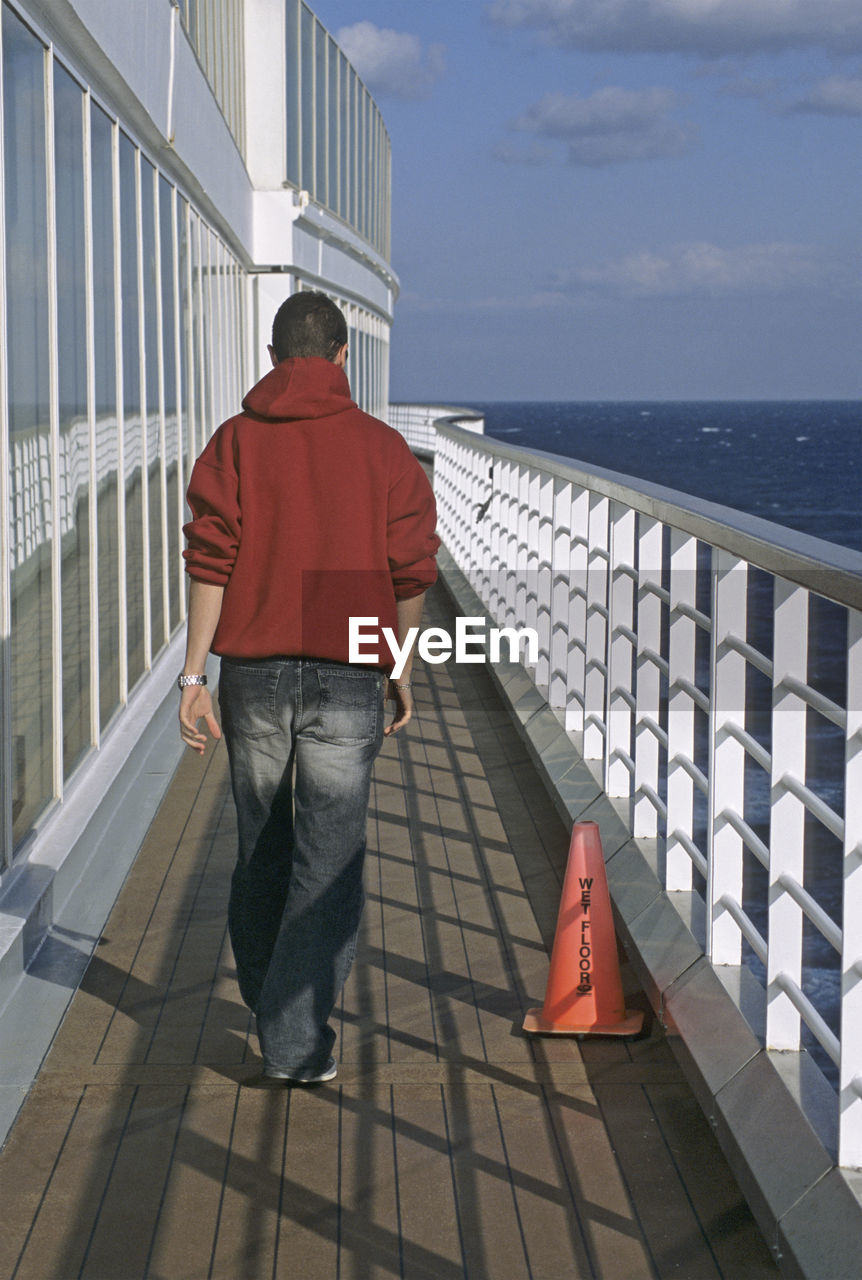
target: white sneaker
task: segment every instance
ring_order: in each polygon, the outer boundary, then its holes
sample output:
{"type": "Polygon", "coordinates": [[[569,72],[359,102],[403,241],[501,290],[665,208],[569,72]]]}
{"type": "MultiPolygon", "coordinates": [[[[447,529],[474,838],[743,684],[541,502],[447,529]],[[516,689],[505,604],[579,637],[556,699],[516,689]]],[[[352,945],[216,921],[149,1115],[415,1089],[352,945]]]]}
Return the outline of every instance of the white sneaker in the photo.
{"type": "Polygon", "coordinates": [[[322,1083],[335,1078],[337,1071],[337,1064],[334,1057],[330,1057],[326,1065],[321,1072],[311,1075],[298,1076],[276,1071],[267,1071],[263,1073],[265,1078],[277,1081],[283,1081],[298,1084],[311,1084],[322,1083]]]}

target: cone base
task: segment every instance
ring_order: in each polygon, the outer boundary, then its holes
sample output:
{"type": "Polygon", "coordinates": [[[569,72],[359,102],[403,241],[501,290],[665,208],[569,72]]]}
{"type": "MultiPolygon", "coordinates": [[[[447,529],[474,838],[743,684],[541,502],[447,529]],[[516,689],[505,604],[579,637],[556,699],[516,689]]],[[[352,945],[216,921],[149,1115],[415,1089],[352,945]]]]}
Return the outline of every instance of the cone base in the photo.
{"type": "Polygon", "coordinates": [[[550,1035],[592,1035],[615,1036],[634,1036],[640,1033],[643,1026],[644,1014],[640,1011],[625,1010],[625,1019],[615,1024],[580,1025],[546,1021],[542,1007],[528,1010],[523,1023],[523,1030],[528,1033],[550,1035]]]}

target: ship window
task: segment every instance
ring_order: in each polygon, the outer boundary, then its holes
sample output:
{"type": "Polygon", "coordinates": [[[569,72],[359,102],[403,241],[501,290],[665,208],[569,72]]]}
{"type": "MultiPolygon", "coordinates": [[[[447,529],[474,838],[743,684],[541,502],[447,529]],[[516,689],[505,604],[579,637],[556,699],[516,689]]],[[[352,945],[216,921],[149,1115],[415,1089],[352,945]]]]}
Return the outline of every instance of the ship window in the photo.
{"type": "Polygon", "coordinates": [[[222,244],[215,234],[211,232],[212,277],[214,285],[213,303],[214,307],[214,349],[217,354],[213,370],[213,378],[216,389],[216,411],[214,417],[214,426],[226,418],[226,361],[223,357],[228,347],[226,304],[226,279],[225,256],[222,244]]]}
{"type": "Polygon", "coordinates": [[[5,180],[7,341],[10,492],[9,496],[11,580],[12,803],[13,841],[19,843],[53,795],[52,632],[52,489],[49,408],[49,344],[44,47],[4,4],[2,13],[5,180]]]}
{"type": "Polygon", "coordinates": [[[213,254],[212,237],[206,224],[201,219],[200,228],[200,252],[202,289],[201,296],[201,323],[204,345],[203,361],[207,414],[204,420],[204,437],[211,433],[212,427],[220,421],[220,401],[214,355],[218,348],[217,283],[215,278],[216,266],[213,254]]]}
{"type": "Polygon", "coordinates": [[[120,702],[120,644],[118,532],[118,483],[119,467],[116,383],[114,210],[113,205],[113,125],[105,113],[93,104],[91,112],[92,227],[94,368],[97,544],[98,550],[99,676],[100,726],[104,727],[120,702]]]}
{"type": "Polygon", "coordinates": [[[140,160],[141,194],[141,238],[143,297],[143,322],[146,420],[145,429],[146,446],[147,506],[146,519],[149,554],[148,580],[149,586],[152,654],[157,653],[164,643],[165,631],[163,592],[164,576],[162,539],[162,495],[159,367],[160,337],[158,326],[158,260],[156,254],[154,188],[155,171],[151,163],[141,155],[140,160]]]}
{"type": "Polygon", "coordinates": [[[301,10],[301,99],[304,109],[301,113],[302,141],[301,176],[301,186],[314,196],[316,192],[314,170],[314,52],[314,19],[309,9],[303,4],[301,10]]]}
{"type": "Polygon", "coordinates": [[[369,116],[368,125],[369,147],[367,191],[367,217],[368,237],[372,244],[377,244],[377,221],[376,217],[378,184],[378,117],[376,108],[372,100],[369,100],[369,116]]]}
{"type": "Polygon", "coordinates": [[[316,198],[323,204],[329,204],[327,151],[328,129],[327,106],[327,34],[321,24],[315,21],[315,154],[316,198]]]}
{"type": "MultiPolygon", "coordinates": [[[[177,204],[179,307],[180,330],[178,380],[181,428],[181,462],[180,473],[181,497],[184,497],[186,482],[195,456],[193,423],[194,401],[193,381],[189,373],[194,366],[191,287],[190,274],[189,209],[187,201],[178,195],[177,204]]],[[[180,513],[182,524],[190,517],[184,502],[180,513]]]]}
{"type": "Polygon", "coordinates": [[[359,188],[360,199],[358,213],[358,228],[363,237],[368,237],[367,207],[369,182],[369,151],[368,108],[369,100],[367,92],[362,88],[360,95],[359,145],[359,153],[358,164],[361,177],[359,188]]]}
{"type": "Polygon", "coordinates": [[[161,176],[158,183],[159,197],[159,229],[161,280],[161,297],[164,416],[164,465],[167,520],[167,556],[169,619],[168,632],[172,631],[180,623],[179,569],[181,562],[179,539],[181,512],[179,488],[179,437],[176,336],[173,212],[173,187],[161,176]]]}
{"type": "Polygon", "coordinates": [[[243,301],[244,296],[243,292],[242,273],[238,263],[232,260],[232,281],[233,285],[232,294],[234,305],[234,340],[232,345],[230,366],[233,377],[233,392],[229,412],[236,412],[245,390],[241,378],[243,337],[246,331],[243,301]]]}
{"type": "Polygon", "coordinates": [[[198,38],[198,0],[185,0],[186,8],[186,20],[188,29],[193,42],[197,44],[198,38]]]}
{"type": "Polygon", "coordinates": [[[207,270],[207,241],[199,217],[192,212],[191,219],[191,254],[193,287],[192,294],[194,325],[194,348],[197,373],[196,387],[197,391],[197,437],[193,447],[195,453],[201,452],[206,440],[205,423],[211,420],[212,411],[209,372],[209,328],[207,322],[209,284],[207,270]]]}
{"type": "Polygon", "coordinates": [[[223,347],[219,245],[214,233],[208,228],[203,228],[206,247],[208,292],[210,315],[210,340],[208,356],[210,362],[211,430],[220,423],[223,417],[222,362],[218,357],[223,347]]]}
{"type": "Polygon", "coordinates": [[[339,77],[338,50],[332,38],[327,38],[328,67],[328,205],[334,211],[339,212],[339,126],[340,122],[339,107],[339,77]]]}
{"type": "Polygon", "coordinates": [[[143,545],[143,462],[144,456],[140,366],[140,329],[138,303],[138,216],[136,148],[124,133],[120,141],[120,182],[123,420],[125,491],[125,518],[127,605],[127,667],[129,688],[143,674],[145,666],[144,624],[145,614],[145,587],[143,545]]]}
{"type": "Polygon", "coordinates": [[[346,221],[349,215],[349,160],[350,152],[349,111],[349,88],[348,63],[343,54],[339,53],[339,113],[340,125],[339,148],[339,162],[340,168],[338,212],[346,221]]]}
{"type": "Polygon", "coordinates": [[[63,747],[63,774],[67,777],[91,743],[90,675],[90,450],[87,382],[86,302],[88,287],[85,259],[84,144],[84,98],[80,86],[58,63],[54,63],[54,127],[58,389],[60,444],[60,503],[63,747]]]}
{"type": "Polygon", "coordinates": [[[355,71],[351,66],[350,71],[350,134],[349,149],[350,171],[350,199],[349,220],[353,226],[357,226],[357,191],[360,179],[360,172],[358,158],[358,78],[355,71]]]}
{"type": "Polygon", "coordinates": [[[287,105],[286,113],[287,179],[297,187],[301,187],[301,160],[300,155],[301,133],[301,97],[300,93],[301,65],[300,42],[300,0],[286,0],[286,83],[287,105]]]}

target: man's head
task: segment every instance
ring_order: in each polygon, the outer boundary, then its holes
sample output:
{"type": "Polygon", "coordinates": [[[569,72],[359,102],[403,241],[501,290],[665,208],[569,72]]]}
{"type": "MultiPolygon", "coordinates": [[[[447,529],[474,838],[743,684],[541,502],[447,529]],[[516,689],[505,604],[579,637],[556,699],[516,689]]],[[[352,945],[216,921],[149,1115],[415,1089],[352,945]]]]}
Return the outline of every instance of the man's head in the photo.
{"type": "Polygon", "coordinates": [[[273,324],[272,343],[269,349],[274,365],[288,358],[322,357],[343,368],[346,360],[348,337],[346,321],[340,308],[321,292],[302,291],[291,296],[278,308],[273,324]]]}

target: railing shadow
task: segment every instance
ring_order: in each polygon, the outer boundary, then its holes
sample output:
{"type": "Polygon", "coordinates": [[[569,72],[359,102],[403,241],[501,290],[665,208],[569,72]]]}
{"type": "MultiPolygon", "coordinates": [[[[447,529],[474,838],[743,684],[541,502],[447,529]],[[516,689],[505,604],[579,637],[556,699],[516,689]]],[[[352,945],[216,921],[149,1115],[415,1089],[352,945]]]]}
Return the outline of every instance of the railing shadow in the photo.
{"type": "MultiPolygon", "coordinates": [[[[222,1277],[400,1276],[407,1280],[520,1279],[534,1274],[618,1276],[608,1265],[609,1248],[631,1274],[672,1275],[690,1225],[666,1246],[643,1224],[618,1173],[611,1191],[593,1169],[609,1115],[616,1127],[625,1124],[624,1095],[606,1091],[601,1106],[590,1084],[610,1064],[631,1064],[640,1051],[538,1044],[520,1035],[521,1017],[546,966],[540,932],[529,921],[530,885],[540,871],[534,910],[546,935],[553,926],[549,905],[565,859],[567,836],[551,813],[530,807],[513,837],[500,824],[497,805],[526,766],[514,734],[494,713],[468,722],[460,711],[461,681],[441,671],[419,687],[420,721],[379,761],[370,826],[366,909],[356,962],[339,1010],[343,1067],[338,1081],[311,1089],[245,1089],[240,1082],[259,1067],[248,1014],[237,998],[224,932],[224,911],[235,837],[224,807],[171,856],[146,848],[84,977],[63,1059],[64,1034],[37,1092],[66,1117],[45,1170],[45,1182],[8,1274],[168,1280],[222,1277]]],[[[463,695],[479,710],[491,684],[471,676],[463,695]]],[[[227,788],[222,747],[207,762],[227,788]]],[[[52,964],[61,976],[64,940],[55,938],[52,964]]],[[[0,1197],[11,1191],[0,1161],[0,1197]]]]}

